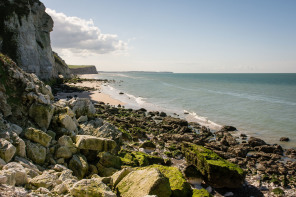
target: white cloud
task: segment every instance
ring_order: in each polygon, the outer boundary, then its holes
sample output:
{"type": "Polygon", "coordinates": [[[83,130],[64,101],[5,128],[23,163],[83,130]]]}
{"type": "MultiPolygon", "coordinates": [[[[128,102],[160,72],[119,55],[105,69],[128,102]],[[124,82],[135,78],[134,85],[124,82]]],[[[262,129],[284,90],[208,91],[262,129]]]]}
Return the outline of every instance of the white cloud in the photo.
{"type": "Polygon", "coordinates": [[[72,53],[95,54],[102,54],[126,50],[128,44],[118,39],[118,36],[113,34],[103,34],[98,27],[95,26],[93,20],[86,20],[76,17],[69,17],[62,13],[58,13],[54,10],[47,8],[46,11],[52,18],[54,22],[54,28],[51,34],[52,44],[55,50],[60,50],[67,51],[72,53]]]}

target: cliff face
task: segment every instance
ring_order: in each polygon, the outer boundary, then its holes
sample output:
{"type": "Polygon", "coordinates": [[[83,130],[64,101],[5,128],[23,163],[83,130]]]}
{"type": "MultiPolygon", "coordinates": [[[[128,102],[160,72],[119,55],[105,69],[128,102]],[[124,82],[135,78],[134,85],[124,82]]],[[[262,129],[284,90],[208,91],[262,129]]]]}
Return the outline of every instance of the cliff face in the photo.
{"type": "Polygon", "coordinates": [[[53,70],[53,75],[55,76],[62,75],[66,78],[71,78],[73,75],[67,64],[65,62],[57,53],[53,52],[54,57],[55,61],[54,67],[53,70]]]}
{"type": "Polygon", "coordinates": [[[98,71],[97,71],[95,66],[87,66],[89,67],[77,68],[70,68],[70,69],[72,73],[73,74],[77,75],[82,74],[98,74],[98,71]]]}
{"type": "Polygon", "coordinates": [[[45,11],[45,6],[38,0],[6,0],[0,2],[0,51],[13,59],[24,71],[35,74],[42,79],[49,79],[53,77],[57,77],[58,72],[55,67],[55,61],[50,42],[50,33],[53,28],[53,20],[45,11]]]}

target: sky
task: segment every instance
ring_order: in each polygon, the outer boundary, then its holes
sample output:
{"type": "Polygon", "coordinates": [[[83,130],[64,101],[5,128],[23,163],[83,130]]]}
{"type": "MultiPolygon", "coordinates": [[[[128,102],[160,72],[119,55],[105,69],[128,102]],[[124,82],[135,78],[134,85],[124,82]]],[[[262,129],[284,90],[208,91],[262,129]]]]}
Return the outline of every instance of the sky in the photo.
{"type": "Polygon", "coordinates": [[[45,4],[47,13],[54,19],[54,27],[51,36],[52,47],[68,64],[81,65],[96,65],[99,71],[170,71],[180,73],[296,73],[296,0],[290,0],[181,0],[68,0],[40,0],[45,4]]]}

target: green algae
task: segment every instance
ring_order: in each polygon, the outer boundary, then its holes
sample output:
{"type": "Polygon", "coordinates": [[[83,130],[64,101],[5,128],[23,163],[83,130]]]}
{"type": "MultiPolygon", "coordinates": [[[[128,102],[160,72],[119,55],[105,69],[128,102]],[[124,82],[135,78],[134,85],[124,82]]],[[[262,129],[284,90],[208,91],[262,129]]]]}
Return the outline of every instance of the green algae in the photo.
{"type": "Polygon", "coordinates": [[[160,157],[147,154],[142,152],[134,151],[121,150],[118,155],[119,155],[120,158],[123,165],[135,167],[152,165],[153,164],[165,164],[165,161],[160,157]]]}
{"type": "Polygon", "coordinates": [[[276,188],[271,191],[277,196],[284,196],[285,192],[280,188],[276,188]]]}
{"type": "Polygon", "coordinates": [[[186,197],[187,196],[191,196],[192,194],[191,188],[189,184],[185,179],[183,175],[178,168],[165,166],[155,164],[144,168],[155,168],[159,170],[163,175],[169,179],[170,186],[172,191],[172,197],[177,197],[182,196],[186,197]]]}
{"type": "Polygon", "coordinates": [[[202,188],[203,189],[193,189],[193,193],[192,197],[212,197],[212,196],[206,189],[202,188]]]}

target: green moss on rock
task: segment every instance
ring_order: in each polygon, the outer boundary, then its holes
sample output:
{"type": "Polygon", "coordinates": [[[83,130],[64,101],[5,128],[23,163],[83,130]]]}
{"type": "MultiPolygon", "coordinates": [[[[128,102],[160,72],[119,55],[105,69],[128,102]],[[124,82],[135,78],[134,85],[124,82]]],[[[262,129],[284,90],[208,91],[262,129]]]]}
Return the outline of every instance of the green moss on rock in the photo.
{"type": "Polygon", "coordinates": [[[178,168],[174,167],[171,167],[159,165],[154,164],[156,165],[149,166],[144,168],[155,168],[159,170],[163,175],[169,179],[170,186],[172,191],[172,193],[171,197],[180,197],[178,196],[186,197],[188,196],[189,197],[193,194],[192,193],[190,185],[185,179],[183,175],[178,168]]]}
{"type": "Polygon", "coordinates": [[[245,176],[245,172],[237,165],[225,160],[212,151],[201,146],[196,145],[191,143],[183,143],[182,150],[188,163],[195,165],[202,174],[207,182],[214,187],[219,188],[227,187],[228,188],[236,188],[241,187],[244,181],[245,176]]]}
{"type": "Polygon", "coordinates": [[[164,165],[165,163],[164,159],[160,157],[147,154],[142,152],[134,151],[121,150],[119,153],[119,156],[121,160],[123,165],[135,167],[142,166],[146,166],[156,164],[160,164],[164,165]]]}
{"type": "Polygon", "coordinates": [[[193,189],[193,193],[192,197],[212,197],[212,196],[207,190],[203,188],[204,189],[193,189]]]}
{"type": "Polygon", "coordinates": [[[271,191],[277,196],[284,196],[285,194],[285,192],[280,188],[276,188],[271,191]]]}

